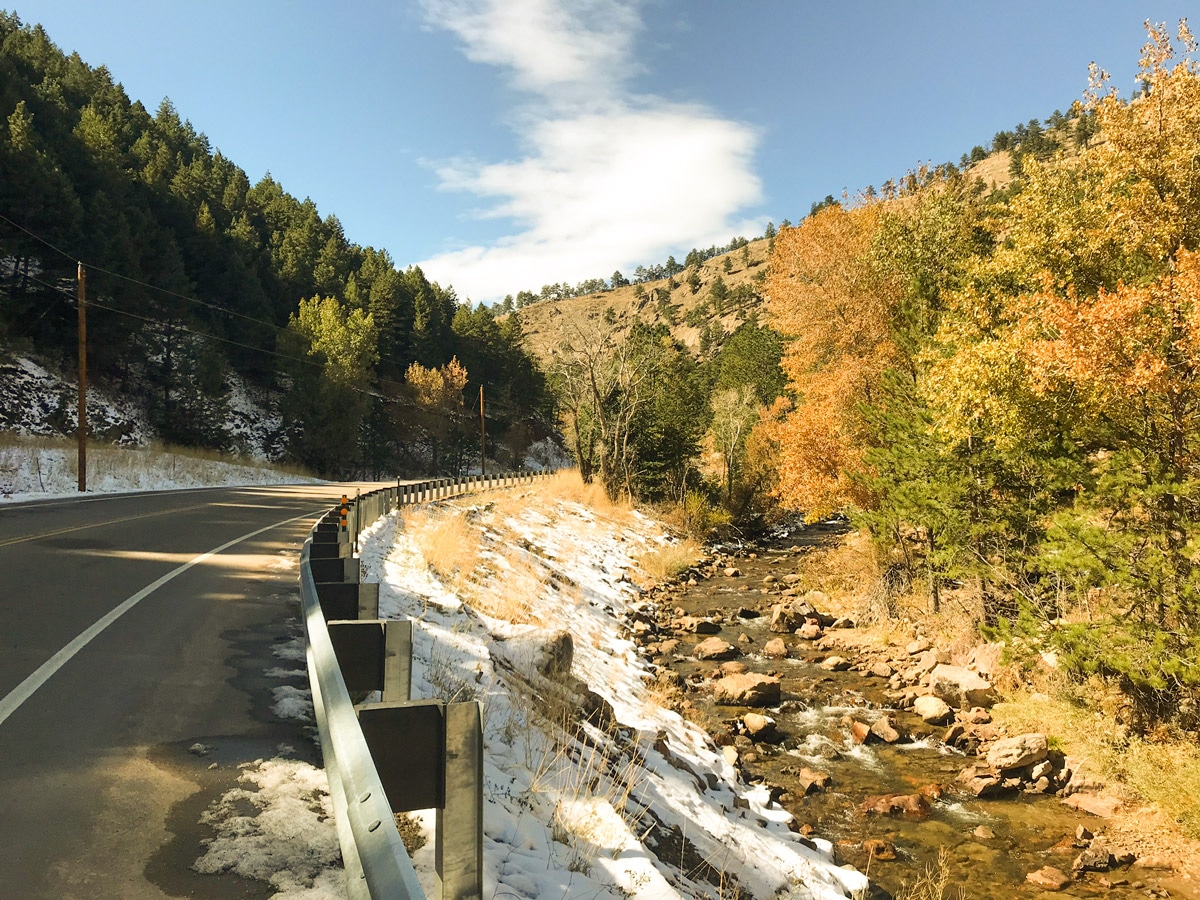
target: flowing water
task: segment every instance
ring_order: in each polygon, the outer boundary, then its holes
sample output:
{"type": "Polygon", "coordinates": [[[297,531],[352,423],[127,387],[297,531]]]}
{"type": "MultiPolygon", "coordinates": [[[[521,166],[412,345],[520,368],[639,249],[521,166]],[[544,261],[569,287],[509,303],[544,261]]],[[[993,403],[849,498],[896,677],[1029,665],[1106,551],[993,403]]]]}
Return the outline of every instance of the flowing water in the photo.
{"type": "MultiPolygon", "coordinates": [[[[835,842],[839,863],[852,863],[890,894],[902,893],[946,849],[953,883],[968,898],[1096,897],[1125,898],[1168,895],[1159,884],[1163,873],[1131,868],[1089,874],[1054,894],[1026,883],[1026,874],[1049,865],[1068,873],[1081,848],[1073,845],[1078,824],[1102,832],[1104,820],[1070,809],[1053,796],[1025,794],[979,799],[955,792],[955,777],[976,760],[940,742],[946,728],[929,726],[913,713],[891,708],[885,680],[853,671],[827,672],[815,664],[828,655],[794,635],[771,634],[768,617],[737,618],[739,607],[756,606],[761,610],[782,598],[763,596],[763,576],[791,571],[796,561],[794,550],[764,547],[756,559],[744,554],[735,561],[743,576],[734,579],[718,574],[691,587],[685,586],[669,600],[688,615],[725,617],[719,637],[744,649],[740,660],[751,671],[781,675],[783,703],[779,711],[769,711],[786,739],[775,745],[741,743],[743,771],[783,789],[781,803],[815,834],[835,842]],[[859,809],[869,795],[915,794],[933,784],[943,789],[924,816],[866,815],[859,809]],[[854,743],[846,717],[868,723],[885,714],[910,738],[896,744],[854,743]],[[829,788],[806,795],[799,774],[801,767],[829,773],[829,788]],[[774,637],[783,637],[793,657],[787,660],[764,659],[758,651],[774,637]],[[886,861],[867,854],[862,843],[874,839],[894,845],[896,858],[886,861]],[[736,643],[743,634],[753,643],[736,643]]],[[[730,725],[750,710],[713,704],[706,691],[688,691],[693,713],[714,735],[730,731],[730,725]]],[[[669,667],[695,684],[720,664],[683,656],[690,651],[685,640],[669,667]]],[[[1178,892],[1175,877],[1171,897],[1198,896],[1178,892]]],[[[952,889],[947,898],[961,896],[952,889]]]]}

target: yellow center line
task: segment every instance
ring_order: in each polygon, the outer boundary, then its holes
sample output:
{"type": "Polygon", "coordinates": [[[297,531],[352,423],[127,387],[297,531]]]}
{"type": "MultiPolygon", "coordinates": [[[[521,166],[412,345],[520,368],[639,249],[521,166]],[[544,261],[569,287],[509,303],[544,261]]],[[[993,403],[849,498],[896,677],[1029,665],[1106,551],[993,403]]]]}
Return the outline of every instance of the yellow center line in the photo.
{"type": "Polygon", "coordinates": [[[22,536],[0,541],[0,548],[12,545],[61,535],[84,530],[175,513],[179,513],[202,508],[211,504],[203,503],[185,507],[176,507],[156,512],[128,516],[95,523],[22,536]]]}

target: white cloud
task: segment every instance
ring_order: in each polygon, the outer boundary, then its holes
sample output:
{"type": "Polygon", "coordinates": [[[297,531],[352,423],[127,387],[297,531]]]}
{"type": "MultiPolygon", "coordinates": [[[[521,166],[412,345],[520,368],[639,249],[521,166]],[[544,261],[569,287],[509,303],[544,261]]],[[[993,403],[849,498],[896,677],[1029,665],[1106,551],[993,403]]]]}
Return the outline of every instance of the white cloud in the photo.
{"type": "Polygon", "coordinates": [[[723,243],[739,231],[754,232],[760,223],[734,222],[735,212],[761,199],[761,185],[751,166],[758,135],[750,128],[698,106],[628,93],[624,81],[632,70],[632,42],[641,24],[635,6],[619,0],[425,0],[427,20],[460,36],[469,59],[510,68],[515,86],[535,94],[539,102],[522,112],[526,156],[520,160],[487,164],[456,159],[437,168],[443,189],[474,193],[489,204],[479,215],[512,219],[518,231],[488,246],[472,246],[436,255],[420,264],[431,278],[454,285],[461,296],[486,300],[547,283],[607,276],[613,269],[658,262],[676,248],[723,243]]]}

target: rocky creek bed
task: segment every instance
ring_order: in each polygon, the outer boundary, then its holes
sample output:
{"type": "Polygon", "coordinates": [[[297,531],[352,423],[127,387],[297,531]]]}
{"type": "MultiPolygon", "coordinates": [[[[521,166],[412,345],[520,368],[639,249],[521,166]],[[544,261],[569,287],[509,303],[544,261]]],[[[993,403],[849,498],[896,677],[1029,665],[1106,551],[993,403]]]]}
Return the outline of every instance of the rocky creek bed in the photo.
{"type": "Polygon", "coordinates": [[[749,782],[766,782],[777,801],[795,815],[796,829],[834,841],[839,860],[867,872],[883,897],[908,887],[942,852],[964,897],[1200,897],[1200,873],[1181,872],[1179,860],[1148,854],[1106,827],[1117,805],[1043,734],[1006,734],[993,722],[989,708],[998,698],[989,678],[999,661],[998,648],[983,646],[959,660],[922,638],[884,645],[863,639],[853,620],[829,615],[826,595],[802,589],[798,557],[845,530],[826,523],[761,544],[717,552],[670,583],[647,587],[640,610],[628,623],[641,652],[653,661],[666,700],[704,725],[749,782]]]}

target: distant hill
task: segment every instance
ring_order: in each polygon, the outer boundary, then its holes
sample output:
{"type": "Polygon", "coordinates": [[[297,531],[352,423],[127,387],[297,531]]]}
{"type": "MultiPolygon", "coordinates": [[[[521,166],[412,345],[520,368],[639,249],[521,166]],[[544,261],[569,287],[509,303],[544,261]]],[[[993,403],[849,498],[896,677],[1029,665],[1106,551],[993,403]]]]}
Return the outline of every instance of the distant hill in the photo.
{"type": "Polygon", "coordinates": [[[617,334],[625,333],[636,322],[668,324],[672,335],[696,355],[702,355],[721,343],[718,337],[711,346],[704,346],[703,333],[707,328],[711,339],[718,325],[722,336],[730,334],[752,314],[763,324],[770,324],[761,292],[769,260],[769,239],[762,238],[750,242],[744,247],[709,259],[698,266],[689,266],[676,276],[600,291],[579,297],[543,300],[524,307],[518,313],[525,336],[526,348],[545,364],[552,364],[556,350],[581,323],[605,321],[606,310],[611,310],[611,325],[617,334]],[[714,303],[713,289],[719,280],[725,285],[726,298],[714,303]],[[696,289],[689,280],[693,273],[697,276],[696,289]],[[730,270],[725,272],[726,259],[730,270]]]}

